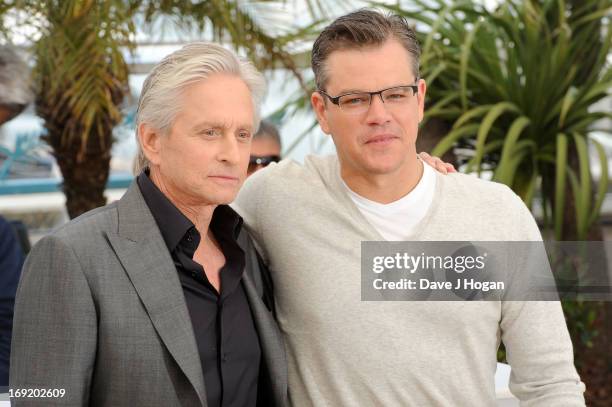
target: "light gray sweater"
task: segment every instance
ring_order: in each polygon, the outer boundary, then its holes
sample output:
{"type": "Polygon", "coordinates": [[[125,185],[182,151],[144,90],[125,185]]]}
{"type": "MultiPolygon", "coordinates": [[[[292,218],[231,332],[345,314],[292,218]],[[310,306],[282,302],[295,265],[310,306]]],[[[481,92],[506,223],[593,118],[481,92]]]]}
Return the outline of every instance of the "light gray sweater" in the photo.
{"type": "MultiPolygon", "coordinates": [[[[527,406],[584,406],[583,387],[574,367],[572,347],[560,306],[557,302],[361,302],[360,241],[384,240],[364,218],[342,187],[337,157],[307,157],[304,166],[287,160],[256,173],[244,186],[235,204],[253,235],[272,274],[279,323],[284,334],[289,360],[289,393],[294,406],[491,406],[495,404],[494,381],[497,348],[503,339],[512,371],[510,390],[527,406]]],[[[410,240],[433,241],[524,241],[542,239],[537,226],[527,207],[508,187],[461,174],[438,175],[433,204],[410,240]]]]}

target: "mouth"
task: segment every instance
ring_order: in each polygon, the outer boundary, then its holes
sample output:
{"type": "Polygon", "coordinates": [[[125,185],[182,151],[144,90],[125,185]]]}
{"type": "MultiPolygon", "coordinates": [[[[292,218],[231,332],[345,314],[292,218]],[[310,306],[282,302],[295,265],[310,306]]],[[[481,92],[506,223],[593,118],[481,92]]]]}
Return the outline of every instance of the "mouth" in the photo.
{"type": "Polygon", "coordinates": [[[384,145],[389,143],[396,139],[400,138],[392,134],[380,134],[382,135],[377,135],[368,137],[365,142],[366,145],[384,145]]]}
{"type": "Polygon", "coordinates": [[[208,177],[210,178],[214,181],[222,183],[234,184],[239,182],[239,178],[234,176],[226,175],[212,175],[208,177]]]}

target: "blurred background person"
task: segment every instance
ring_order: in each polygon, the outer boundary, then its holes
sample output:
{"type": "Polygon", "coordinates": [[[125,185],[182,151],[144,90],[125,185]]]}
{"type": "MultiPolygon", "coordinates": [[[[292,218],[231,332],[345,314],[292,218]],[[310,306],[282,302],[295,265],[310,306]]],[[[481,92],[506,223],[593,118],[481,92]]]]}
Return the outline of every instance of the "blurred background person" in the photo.
{"type": "Polygon", "coordinates": [[[33,93],[30,84],[30,72],[28,67],[13,47],[5,45],[0,45],[0,126],[15,117],[21,113],[33,99],[33,93]]]}
{"type": "Polygon", "coordinates": [[[256,171],[267,166],[271,163],[280,161],[281,157],[282,144],[278,128],[269,120],[262,120],[259,129],[252,139],[250,159],[248,169],[248,175],[250,175],[256,171]]]}
{"type": "MultiPolygon", "coordinates": [[[[14,301],[24,256],[24,252],[15,232],[14,226],[0,215],[0,393],[4,391],[3,388],[8,386],[8,378],[10,354],[14,301]]],[[[20,114],[34,98],[30,85],[30,79],[28,66],[20,57],[14,48],[7,46],[0,46],[0,126],[20,114]]]]}
{"type": "Polygon", "coordinates": [[[8,385],[10,352],[14,303],[16,291],[24,258],[24,254],[12,226],[4,217],[0,216],[0,393],[4,392],[8,385]]]}

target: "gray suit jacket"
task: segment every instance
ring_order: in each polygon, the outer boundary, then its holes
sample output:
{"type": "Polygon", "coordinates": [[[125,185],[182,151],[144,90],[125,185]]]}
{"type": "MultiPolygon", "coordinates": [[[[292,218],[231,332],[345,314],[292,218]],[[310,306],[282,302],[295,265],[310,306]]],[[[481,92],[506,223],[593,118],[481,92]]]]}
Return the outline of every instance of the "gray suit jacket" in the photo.
{"type": "MultiPolygon", "coordinates": [[[[120,201],[84,214],[40,241],[32,250],[26,261],[18,290],[15,308],[10,375],[10,389],[65,389],[65,397],[39,399],[27,398],[13,399],[14,406],[42,405],[47,406],[207,406],[201,364],[188,310],[174,264],[154,219],[135,181],[120,201]]],[[[264,286],[256,255],[250,239],[243,228],[239,241],[248,256],[243,283],[260,340],[262,354],[259,393],[259,405],[285,406],[287,397],[287,375],[283,341],[270,309],[263,301],[264,286]]]]}

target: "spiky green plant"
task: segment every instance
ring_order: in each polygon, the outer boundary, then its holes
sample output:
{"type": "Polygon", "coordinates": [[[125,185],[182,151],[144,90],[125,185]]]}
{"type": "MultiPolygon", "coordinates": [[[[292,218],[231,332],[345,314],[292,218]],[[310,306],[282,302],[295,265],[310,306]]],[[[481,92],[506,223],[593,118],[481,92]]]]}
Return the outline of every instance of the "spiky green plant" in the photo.
{"type": "MultiPolygon", "coordinates": [[[[508,184],[530,207],[537,193],[541,196],[546,228],[553,229],[556,240],[584,240],[598,230],[597,223],[609,182],[606,154],[602,146],[589,136],[596,131],[611,133],[609,128],[596,128],[601,120],[612,118],[612,111],[596,111],[594,106],[612,93],[612,71],[609,60],[612,41],[611,17],[612,5],[608,0],[575,1],[569,0],[512,0],[501,2],[492,12],[472,0],[444,1],[413,0],[411,8],[388,7],[416,22],[422,41],[422,73],[428,84],[429,105],[425,118],[445,121],[451,128],[432,152],[438,156],[451,149],[466,155],[468,171],[493,171],[493,180],[508,184]],[[594,145],[602,174],[596,186],[590,172],[589,143],[594,145]]],[[[611,307],[592,302],[564,301],[563,307],[577,352],[596,346],[606,355],[605,337],[598,334],[612,316],[611,307]]],[[[598,387],[598,374],[588,376],[582,369],[588,390],[587,398],[595,404],[597,388],[609,394],[609,383],[598,387]]],[[[576,363],[583,368],[582,353],[577,353],[576,363]]]]}
{"type": "Polygon", "coordinates": [[[411,10],[395,7],[389,7],[417,22],[417,28],[422,33],[422,56],[423,76],[428,82],[431,105],[425,114],[427,119],[440,118],[452,124],[451,130],[432,152],[437,156],[457,146],[468,147],[472,152],[466,171],[493,170],[493,179],[511,186],[530,206],[540,185],[545,214],[558,239],[569,236],[564,231],[564,211],[569,198],[573,199],[574,213],[572,238],[583,239],[598,218],[609,182],[606,156],[603,147],[589,136],[601,119],[612,118],[612,111],[593,111],[593,105],[612,93],[612,70],[607,60],[612,40],[609,17],[612,10],[609,1],[580,2],[576,7],[562,0],[522,1],[513,0],[502,2],[496,10],[491,11],[471,0],[426,2],[417,0],[411,10]],[[602,175],[594,193],[590,171],[588,147],[592,143],[596,147],[602,175]]]}

